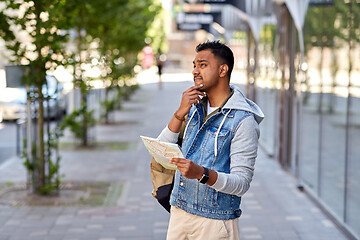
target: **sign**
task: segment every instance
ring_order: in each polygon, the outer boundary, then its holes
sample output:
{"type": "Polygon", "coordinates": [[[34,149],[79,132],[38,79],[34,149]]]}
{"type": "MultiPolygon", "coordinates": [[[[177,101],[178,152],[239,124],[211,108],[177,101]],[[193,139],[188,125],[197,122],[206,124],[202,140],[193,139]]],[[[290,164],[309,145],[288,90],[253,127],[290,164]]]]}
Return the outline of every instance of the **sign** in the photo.
{"type": "Polygon", "coordinates": [[[313,6],[326,5],[331,5],[333,4],[333,0],[310,0],[309,5],[313,6]]]}
{"type": "Polygon", "coordinates": [[[23,82],[24,71],[23,67],[25,66],[17,65],[12,65],[8,66],[5,66],[6,80],[6,87],[15,88],[23,87],[25,86],[23,82]]]}
{"type": "Polygon", "coordinates": [[[204,30],[208,32],[210,31],[210,24],[197,24],[181,23],[182,24],[177,24],[177,28],[178,30],[187,31],[191,31],[204,30]]]}
{"type": "Polygon", "coordinates": [[[234,6],[238,8],[243,11],[245,11],[245,0],[184,0],[184,2],[191,4],[229,4],[234,6]]]}
{"type": "Polygon", "coordinates": [[[209,32],[210,30],[210,25],[214,22],[220,22],[221,18],[221,14],[220,12],[206,13],[190,12],[192,13],[182,12],[178,12],[176,16],[176,21],[178,30],[193,31],[194,31],[202,29],[209,32]]]}
{"type": "Polygon", "coordinates": [[[189,23],[206,24],[212,24],[214,21],[214,17],[212,14],[208,13],[192,13],[178,12],[177,16],[176,17],[176,22],[180,24],[181,23],[189,23]]]}

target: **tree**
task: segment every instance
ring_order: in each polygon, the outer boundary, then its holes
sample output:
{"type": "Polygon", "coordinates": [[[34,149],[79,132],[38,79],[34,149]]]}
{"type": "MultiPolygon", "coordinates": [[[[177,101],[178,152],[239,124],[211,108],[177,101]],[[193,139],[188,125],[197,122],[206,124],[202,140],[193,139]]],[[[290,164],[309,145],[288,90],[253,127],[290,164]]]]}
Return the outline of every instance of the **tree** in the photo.
{"type": "Polygon", "coordinates": [[[335,0],[334,3],[336,10],[337,26],[336,26],[339,32],[338,37],[345,41],[347,43],[348,49],[348,86],[351,86],[351,76],[353,68],[353,61],[352,56],[354,47],[356,43],[360,43],[360,4],[359,0],[335,0]]]}
{"type": "MultiPolygon", "coordinates": [[[[354,45],[360,42],[360,4],[358,0],[334,0],[333,5],[322,7],[313,7],[309,8],[306,18],[304,28],[304,38],[307,50],[311,47],[320,47],[321,51],[321,58],[319,68],[320,73],[322,72],[323,64],[323,52],[324,48],[329,48],[333,50],[337,47],[340,47],[346,41],[348,48],[348,66],[349,85],[350,83],[350,79],[353,63],[352,56],[354,45]],[[344,41],[339,41],[339,39],[344,41]]],[[[336,85],[335,78],[338,68],[335,55],[333,52],[332,69],[332,86],[333,92],[336,85]]],[[[329,113],[333,112],[333,101],[331,100],[329,108],[329,113]]]]}
{"type": "Polygon", "coordinates": [[[159,8],[153,22],[152,23],[147,32],[147,34],[152,40],[151,45],[154,50],[155,55],[160,55],[158,54],[164,53],[168,51],[168,45],[166,41],[166,31],[165,33],[166,25],[166,14],[164,9],[160,9],[158,5],[157,7],[159,8]]]}
{"type": "Polygon", "coordinates": [[[271,63],[273,60],[272,55],[273,57],[273,52],[275,45],[276,30],[276,26],[268,24],[265,24],[260,33],[260,44],[262,44],[263,49],[263,53],[265,60],[265,78],[269,78],[269,71],[271,67],[271,63]]]}
{"type": "Polygon", "coordinates": [[[129,79],[133,74],[133,68],[136,63],[136,56],[138,52],[144,45],[144,40],[147,30],[152,22],[158,10],[158,6],[151,0],[110,0],[105,2],[94,0],[76,0],[72,1],[63,1],[66,12],[62,17],[67,19],[67,25],[62,28],[77,30],[77,51],[73,55],[75,87],[81,89],[81,108],[65,118],[65,123],[69,123],[76,130],[77,136],[81,138],[83,147],[87,145],[87,128],[90,122],[94,122],[90,112],[87,109],[87,95],[89,87],[88,83],[91,79],[86,78],[84,74],[81,66],[85,63],[89,64],[91,60],[87,51],[90,43],[96,43],[97,47],[98,65],[103,70],[102,77],[106,84],[106,99],[102,103],[104,107],[105,111],[103,116],[108,123],[108,113],[113,110],[121,95],[127,87],[127,84],[121,85],[125,79],[129,79]],[[114,99],[108,99],[109,92],[116,90],[118,98],[114,99]],[[83,119],[81,124],[75,120],[80,117],[83,119]]]}
{"type": "MultiPolygon", "coordinates": [[[[0,22],[0,37],[5,40],[7,48],[12,51],[11,61],[22,65],[26,65],[24,81],[29,90],[28,97],[28,102],[34,102],[38,105],[37,130],[36,138],[31,144],[31,153],[26,155],[26,164],[33,177],[34,193],[48,193],[53,185],[58,186],[58,181],[52,182],[53,173],[57,171],[58,165],[52,163],[50,158],[51,144],[45,145],[44,140],[44,114],[43,103],[46,98],[43,94],[42,87],[46,83],[45,78],[47,70],[53,70],[60,65],[72,65],[74,70],[75,87],[81,90],[81,107],[65,119],[73,119],[81,118],[81,122],[76,122],[73,126],[75,130],[82,139],[82,145],[87,145],[87,132],[89,125],[94,123],[91,111],[88,111],[87,96],[89,88],[88,79],[85,75],[83,65],[90,64],[89,43],[97,43],[104,69],[109,69],[105,78],[110,79],[113,85],[128,78],[133,74],[132,70],[136,62],[136,54],[144,45],[144,40],[147,31],[159,8],[152,0],[111,0],[107,1],[89,0],[0,0],[0,22]],[[69,41],[69,31],[76,31],[75,38],[71,39],[77,49],[73,52],[64,44],[69,41]]],[[[51,135],[46,138],[51,142],[51,135]]]]}
{"type": "MultiPolygon", "coordinates": [[[[106,94],[105,99],[102,103],[105,109],[104,116],[106,122],[109,121],[108,116],[109,112],[113,111],[117,102],[120,101],[119,97],[129,94],[133,88],[128,86],[127,80],[132,78],[134,73],[133,69],[137,62],[137,54],[143,48],[145,44],[144,40],[147,36],[147,32],[160,8],[158,4],[154,4],[152,0],[134,0],[120,4],[118,0],[113,0],[102,3],[101,12],[97,12],[97,19],[98,23],[97,27],[90,28],[88,32],[98,43],[98,51],[100,54],[100,63],[105,73],[104,79],[106,82],[106,94]],[[108,98],[109,92],[114,90],[117,91],[116,95],[119,98],[111,99],[108,98]]],[[[100,9],[99,5],[96,9],[100,9]]]]}
{"type": "MultiPolygon", "coordinates": [[[[336,15],[336,9],[332,5],[328,6],[314,6],[309,8],[305,19],[304,30],[304,35],[305,51],[308,52],[309,48],[316,47],[320,48],[320,60],[318,68],[320,75],[320,88],[324,87],[323,86],[323,73],[322,73],[324,61],[324,49],[326,48],[335,49],[335,40],[339,33],[335,27],[336,15]]],[[[335,78],[336,72],[333,72],[332,85],[334,86],[335,82],[335,78]]],[[[322,98],[322,94],[320,94],[319,105],[319,110],[320,112],[322,98]]],[[[307,99],[307,95],[304,96],[304,103],[307,99]]],[[[308,88],[310,86],[306,83],[308,88]]],[[[329,108],[332,109],[332,106],[329,108]]],[[[335,59],[332,60],[335,61],[335,59]]]]}
{"type": "MultiPolygon", "coordinates": [[[[31,154],[26,154],[26,159],[25,164],[30,172],[32,177],[33,192],[40,194],[45,194],[58,187],[59,182],[57,178],[53,178],[58,169],[58,158],[55,162],[51,160],[51,135],[49,132],[47,138],[49,144],[46,145],[44,139],[44,101],[48,97],[43,95],[43,86],[46,85],[46,71],[55,69],[59,64],[64,55],[63,44],[67,39],[67,35],[62,35],[57,27],[58,23],[58,19],[55,14],[60,2],[59,1],[41,0],[34,1],[26,0],[21,1],[11,0],[1,0],[0,3],[5,4],[0,13],[0,36],[5,40],[6,46],[12,52],[11,61],[24,66],[24,84],[28,90],[28,103],[35,102],[38,107],[37,112],[37,128],[36,139],[26,139],[32,143],[27,145],[31,147],[31,154]]],[[[32,119],[27,119],[28,123],[32,119]]]]}
{"type": "MultiPolygon", "coordinates": [[[[89,58],[90,44],[93,40],[93,39],[89,32],[92,28],[96,28],[99,24],[96,20],[98,16],[99,12],[103,11],[103,6],[106,6],[108,1],[104,3],[96,0],[61,0],[61,6],[58,10],[59,21],[60,25],[58,27],[73,33],[72,35],[71,44],[75,46],[75,50],[70,51],[70,56],[67,60],[67,64],[72,66],[74,79],[74,89],[80,89],[80,107],[65,117],[61,125],[62,130],[68,126],[75,135],[75,137],[81,140],[81,146],[88,146],[88,129],[95,124],[95,120],[93,117],[93,112],[89,110],[88,102],[87,99],[90,88],[89,81],[85,73],[84,65],[89,63],[91,59],[89,58]]],[[[118,3],[122,4],[123,0],[118,3]]]]}

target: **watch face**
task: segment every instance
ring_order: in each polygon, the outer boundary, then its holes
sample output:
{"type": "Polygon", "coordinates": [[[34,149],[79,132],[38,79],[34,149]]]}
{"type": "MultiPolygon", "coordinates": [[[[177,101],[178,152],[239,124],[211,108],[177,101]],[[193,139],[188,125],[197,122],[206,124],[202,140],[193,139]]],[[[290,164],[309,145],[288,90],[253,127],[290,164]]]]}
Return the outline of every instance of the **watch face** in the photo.
{"type": "Polygon", "coordinates": [[[204,173],[199,181],[201,183],[205,184],[209,179],[209,171],[208,169],[204,167],[204,173]]]}
{"type": "Polygon", "coordinates": [[[209,176],[205,175],[204,174],[200,180],[200,184],[201,183],[205,184],[209,179],[209,176]]]}

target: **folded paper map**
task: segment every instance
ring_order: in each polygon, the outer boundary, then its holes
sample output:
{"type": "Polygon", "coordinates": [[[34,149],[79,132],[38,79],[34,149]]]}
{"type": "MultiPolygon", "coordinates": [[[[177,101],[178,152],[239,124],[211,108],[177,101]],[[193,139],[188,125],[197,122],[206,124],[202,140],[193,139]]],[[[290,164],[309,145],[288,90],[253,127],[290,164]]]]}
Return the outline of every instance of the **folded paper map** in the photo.
{"type": "Polygon", "coordinates": [[[184,158],[184,157],[179,146],[176,144],[171,143],[163,142],[154,138],[147,137],[143,136],[140,136],[145,146],[148,150],[150,154],[154,157],[155,160],[165,168],[174,170],[178,168],[174,165],[169,162],[173,158],[184,158]]]}

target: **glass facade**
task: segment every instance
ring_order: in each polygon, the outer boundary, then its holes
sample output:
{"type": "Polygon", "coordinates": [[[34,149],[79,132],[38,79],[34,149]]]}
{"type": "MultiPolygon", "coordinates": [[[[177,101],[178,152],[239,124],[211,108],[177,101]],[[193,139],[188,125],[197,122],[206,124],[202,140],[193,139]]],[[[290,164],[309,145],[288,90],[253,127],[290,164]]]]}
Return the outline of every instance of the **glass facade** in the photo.
{"type": "MultiPolygon", "coordinates": [[[[289,17],[287,11],[282,8],[277,14],[277,32],[273,32],[274,39],[273,45],[269,44],[269,34],[271,29],[264,28],[260,35],[258,63],[256,86],[256,101],[262,109],[266,117],[260,126],[261,130],[260,144],[269,155],[273,156],[285,169],[293,174],[301,186],[340,224],[356,239],[360,239],[360,64],[359,60],[360,50],[358,43],[352,45],[342,39],[335,38],[330,41],[324,33],[333,25],[339,25],[339,17],[332,19],[329,26],[317,20],[320,9],[312,9],[312,13],[308,20],[316,22],[321,25],[305,25],[304,30],[305,50],[304,59],[298,55],[294,42],[298,43],[294,31],[294,26],[289,17]],[[269,54],[267,49],[273,49],[273,55],[269,54]]],[[[349,15],[345,10],[351,5],[342,5],[343,1],[338,1],[335,9],[331,7],[321,9],[321,15],[329,18],[341,13],[345,16],[343,20],[349,15]]],[[[343,25],[344,30],[348,25],[343,25]]]]}
{"type": "MultiPolygon", "coordinates": [[[[291,109],[293,116],[291,127],[291,145],[287,147],[291,148],[291,165],[287,167],[310,194],[340,223],[358,239],[360,235],[360,134],[360,76],[355,74],[350,85],[347,81],[346,74],[339,74],[333,79],[326,75],[322,81],[319,75],[309,71],[307,80],[301,81],[301,93],[300,98],[294,97],[291,109]],[[296,106],[299,99],[300,107],[296,106]]],[[[266,118],[261,125],[261,144],[268,153],[278,159],[279,153],[279,129],[285,126],[279,126],[280,90],[278,84],[269,85],[271,80],[257,81],[257,97],[256,101],[263,110],[266,118]]]]}
{"type": "Polygon", "coordinates": [[[323,93],[322,96],[321,118],[320,127],[321,131],[320,148],[320,162],[319,166],[320,174],[319,182],[320,182],[319,196],[340,219],[343,215],[344,209],[345,168],[346,146],[346,98],[330,93],[323,93]]]}
{"type": "Polygon", "coordinates": [[[345,216],[345,221],[350,227],[354,231],[360,236],[360,178],[360,113],[360,79],[358,78],[354,81],[353,81],[349,90],[350,91],[349,106],[348,140],[347,165],[346,183],[347,183],[346,193],[345,216]]]}
{"type": "Polygon", "coordinates": [[[318,180],[319,176],[319,159],[320,153],[319,149],[320,137],[320,128],[319,99],[320,95],[316,93],[304,92],[304,98],[302,112],[302,135],[300,147],[300,175],[303,181],[314,193],[318,192],[319,186],[318,180]]]}
{"type": "Polygon", "coordinates": [[[265,88],[257,88],[257,102],[266,116],[266,120],[260,124],[261,136],[261,141],[268,154],[273,155],[275,154],[275,138],[277,126],[276,127],[277,111],[277,107],[278,91],[279,90],[267,87],[265,88]]]}

